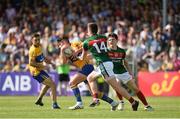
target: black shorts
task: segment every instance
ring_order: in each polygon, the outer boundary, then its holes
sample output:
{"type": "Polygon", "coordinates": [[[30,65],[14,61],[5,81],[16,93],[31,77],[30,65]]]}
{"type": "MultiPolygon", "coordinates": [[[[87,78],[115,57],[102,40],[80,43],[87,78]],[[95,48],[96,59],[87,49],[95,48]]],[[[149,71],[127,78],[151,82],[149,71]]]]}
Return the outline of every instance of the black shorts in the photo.
{"type": "Polygon", "coordinates": [[[69,75],[70,74],[59,74],[59,80],[60,82],[64,81],[68,82],[70,80],[69,75]]]}

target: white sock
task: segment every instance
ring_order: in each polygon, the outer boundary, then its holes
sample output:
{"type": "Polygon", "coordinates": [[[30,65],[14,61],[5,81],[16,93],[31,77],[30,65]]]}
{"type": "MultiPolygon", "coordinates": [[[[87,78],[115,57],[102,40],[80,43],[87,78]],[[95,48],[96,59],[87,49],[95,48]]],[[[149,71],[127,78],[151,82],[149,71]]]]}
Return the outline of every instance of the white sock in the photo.
{"type": "Polygon", "coordinates": [[[82,102],[78,102],[75,104],[79,105],[83,105],[83,103],[82,102]]]}
{"type": "Polygon", "coordinates": [[[117,105],[117,102],[115,101],[114,100],[111,104],[111,106],[113,106],[117,105]]]}

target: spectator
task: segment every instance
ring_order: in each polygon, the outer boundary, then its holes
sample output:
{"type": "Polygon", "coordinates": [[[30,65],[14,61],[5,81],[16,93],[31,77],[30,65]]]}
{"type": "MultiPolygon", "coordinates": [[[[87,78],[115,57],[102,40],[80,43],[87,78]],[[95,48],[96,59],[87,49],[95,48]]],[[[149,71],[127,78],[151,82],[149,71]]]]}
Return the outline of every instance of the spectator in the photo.
{"type": "Polygon", "coordinates": [[[160,53],[161,49],[161,33],[160,32],[156,32],[156,33],[153,40],[152,41],[150,45],[150,52],[159,53],[160,53]]]}
{"type": "Polygon", "coordinates": [[[168,51],[169,49],[169,57],[172,58],[173,58],[173,57],[178,51],[178,50],[175,40],[170,40],[169,47],[168,51]]]}
{"type": "Polygon", "coordinates": [[[172,59],[170,58],[168,53],[167,52],[163,52],[163,61],[162,59],[163,62],[161,67],[163,71],[173,71],[174,68],[173,65],[172,59]]]}
{"type": "Polygon", "coordinates": [[[16,15],[16,9],[12,7],[10,3],[8,3],[7,6],[7,8],[5,12],[6,12],[6,14],[7,20],[12,22],[14,19],[16,15]]]}
{"type": "Polygon", "coordinates": [[[113,30],[112,25],[108,25],[107,28],[107,33],[106,31],[105,36],[107,36],[112,33],[113,33],[113,30]]]}
{"type": "Polygon", "coordinates": [[[13,68],[13,62],[10,61],[10,60],[6,60],[8,61],[5,61],[5,64],[2,70],[4,72],[11,72],[13,68]]]}
{"type": "Polygon", "coordinates": [[[161,59],[161,55],[163,54],[158,55],[154,53],[146,53],[143,57],[144,60],[145,58],[148,65],[148,68],[149,72],[154,73],[158,71],[160,71],[162,63],[161,59]]]}
{"type": "Polygon", "coordinates": [[[3,25],[0,25],[0,45],[3,41],[4,43],[4,41],[6,37],[6,35],[5,30],[3,25]]]}
{"type": "Polygon", "coordinates": [[[178,54],[174,54],[173,57],[173,61],[172,59],[174,68],[175,71],[179,71],[180,69],[180,58],[176,55],[178,54]]]}
{"type": "MultiPolygon", "coordinates": [[[[141,64],[143,55],[148,52],[160,53],[166,50],[171,59],[176,54],[180,54],[179,49],[180,44],[179,39],[180,34],[179,30],[180,26],[179,7],[180,1],[176,0],[172,1],[168,1],[168,7],[167,9],[168,13],[167,20],[168,24],[162,29],[162,14],[161,9],[162,1],[160,0],[151,1],[143,0],[129,0],[125,1],[113,0],[108,0],[102,1],[92,0],[91,2],[88,0],[79,0],[69,1],[65,0],[60,2],[56,0],[48,1],[50,0],[41,0],[39,1],[31,0],[32,4],[31,5],[29,1],[23,0],[18,2],[18,6],[15,5],[16,1],[1,2],[4,4],[0,6],[0,46],[4,48],[0,52],[0,70],[4,65],[8,65],[7,60],[12,59],[11,63],[12,67],[17,64],[16,59],[20,59],[21,64],[27,63],[28,58],[27,53],[28,49],[31,44],[31,34],[38,31],[42,34],[43,47],[45,55],[51,55],[53,60],[56,60],[56,55],[58,54],[57,45],[53,40],[54,37],[57,36],[63,37],[64,35],[68,37],[68,39],[73,41],[81,39],[82,41],[86,36],[86,32],[85,27],[88,22],[93,21],[97,22],[100,28],[100,32],[104,34],[108,32],[113,32],[118,34],[119,40],[119,46],[126,48],[129,53],[129,57],[138,64],[139,69],[144,66],[141,64]]],[[[147,57],[145,60],[149,59],[147,57]]]]}

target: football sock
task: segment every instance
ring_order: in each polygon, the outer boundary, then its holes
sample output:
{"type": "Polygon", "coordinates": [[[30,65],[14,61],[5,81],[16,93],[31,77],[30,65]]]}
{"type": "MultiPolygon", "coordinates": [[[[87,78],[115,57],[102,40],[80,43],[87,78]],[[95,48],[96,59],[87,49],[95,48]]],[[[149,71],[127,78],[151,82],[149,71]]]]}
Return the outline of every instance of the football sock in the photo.
{"type": "Polygon", "coordinates": [[[100,93],[99,96],[99,98],[103,100],[104,101],[105,101],[110,104],[114,101],[113,100],[104,94],[102,93],[100,93]]]}
{"type": "Polygon", "coordinates": [[[78,102],[82,102],[80,92],[78,87],[76,87],[72,89],[75,97],[76,97],[76,101],[78,102]]]}
{"type": "Polygon", "coordinates": [[[42,97],[41,97],[37,99],[38,102],[42,102],[42,97]]]}
{"type": "Polygon", "coordinates": [[[129,97],[131,98],[127,100],[132,104],[133,104],[135,100],[131,97],[129,97]]]}
{"type": "Polygon", "coordinates": [[[93,99],[95,102],[98,98],[98,93],[94,93],[96,94],[93,94],[93,99]]]}
{"type": "Polygon", "coordinates": [[[146,107],[148,104],[144,95],[140,90],[137,94],[137,96],[146,107]]]}
{"type": "Polygon", "coordinates": [[[117,97],[120,99],[118,100],[123,100],[122,95],[116,91],[117,97]]]}

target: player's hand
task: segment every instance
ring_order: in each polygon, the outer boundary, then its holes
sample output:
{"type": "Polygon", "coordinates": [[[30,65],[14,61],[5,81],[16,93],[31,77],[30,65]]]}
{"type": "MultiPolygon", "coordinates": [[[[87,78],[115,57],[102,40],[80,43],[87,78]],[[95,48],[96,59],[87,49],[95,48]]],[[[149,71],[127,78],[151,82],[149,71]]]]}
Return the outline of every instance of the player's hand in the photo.
{"type": "Polygon", "coordinates": [[[61,50],[64,50],[70,46],[64,45],[61,47],[61,50]]]}
{"type": "Polygon", "coordinates": [[[53,69],[56,69],[56,65],[54,63],[50,64],[52,65],[53,69]]]}
{"type": "Polygon", "coordinates": [[[133,80],[135,78],[133,74],[132,73],[129,73],[131,76],[133,80]]]}

